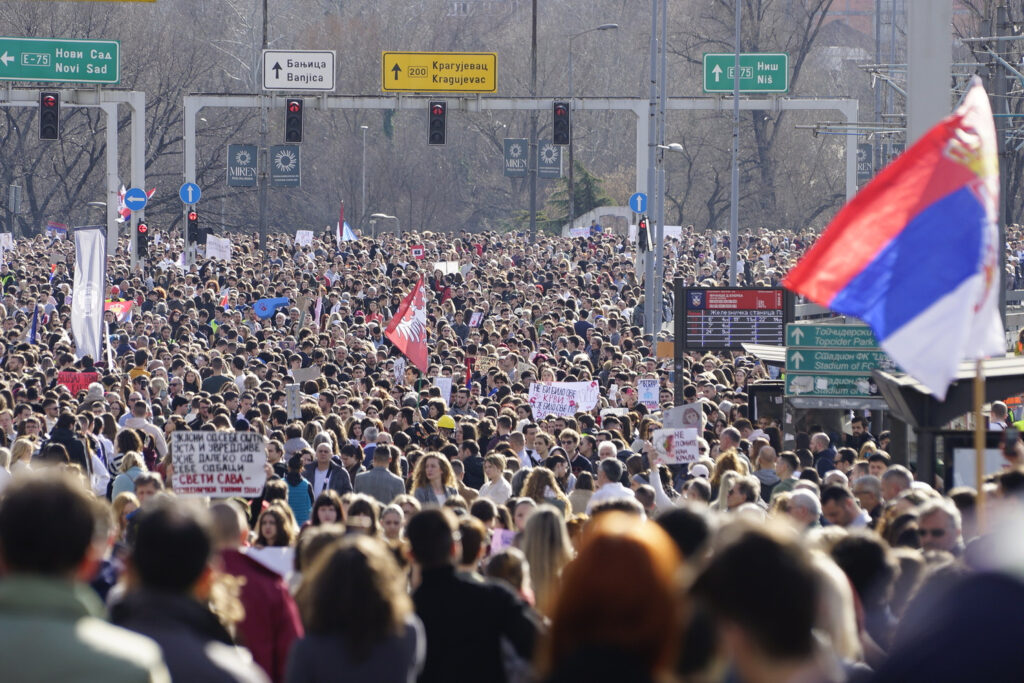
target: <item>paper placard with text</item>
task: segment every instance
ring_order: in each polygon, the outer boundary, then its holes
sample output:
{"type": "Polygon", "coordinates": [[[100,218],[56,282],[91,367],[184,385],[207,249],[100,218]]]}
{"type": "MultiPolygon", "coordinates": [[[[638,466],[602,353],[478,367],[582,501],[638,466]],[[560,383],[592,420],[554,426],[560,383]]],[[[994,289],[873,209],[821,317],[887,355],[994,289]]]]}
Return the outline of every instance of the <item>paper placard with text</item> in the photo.
{"type": "Polygon", "coordinates": [[[228,497],[237,496],[250,498],[259,496],[263,490],[266,478],[264,467],[266,460],[265,438],[256,432],[174,431],[170,439],[173,455],[173,490],[179,497],[194,496],[228,497]]]}
{"type": "Polygon", "coordinates": [[[211,259],[215,258],[220,260],[229,261],[231,260],[232,247],[229,239],[212,236],[207,237],[206,252],[206,257],[211,259]]]}
{"type": "Polygon", "coordinates": [[[98,382],[98,372],[83,372],[63,371],[58,373],[57,380],[58,384],[67,387],[73,396],[82,390],[88,390],[89,383],[98,382]]]}
{"type": "Polygon", "coordinates": [[[660,407],[659,398],[660,389],[658,379],[654,378],[637,379],[638,401],[649,410],[656,410],[660,407]]]}
{"type": "Polygon", "coordinates": [[[313,244],[314,234],[312,230],[297,230],[295,236],[295,244],[301,246],[307,246],[313,244]]]}
{"type": "Polygon", "coordinates": [[[439,377],[433,377],[433,384],[440,389],[441,395],[445,402],[450,405],[453,379],[452,377],[439,377]]]}
{"type": "Polygon", "coordinates": [[[663,426],[667,429],[676,429],[691,428],[696,429],[703,433],[706,423],[706,416],[702,408],[703,403],[694,403],[675,406],[665,411],[663,418],[663,426]]]}
{"type": "Polygon", "coordinates": [[[698,440],[698,433],[696,429],[689,428],[685,429],[659,429],[653,431],[653,442],[656,462],[668,465],[691,463],[695,462],[699,459],[698,440]]]}
{"type": "Polygon", "coordinates": [[[534,418],[539,419],[549,414],[553,414],[557,416],[571,416],[578,412],[588,412],[596,406],[599,398],[599,386],[596,380],[589,382],[533,382],[530,386],[528,399],[534,418]]]}

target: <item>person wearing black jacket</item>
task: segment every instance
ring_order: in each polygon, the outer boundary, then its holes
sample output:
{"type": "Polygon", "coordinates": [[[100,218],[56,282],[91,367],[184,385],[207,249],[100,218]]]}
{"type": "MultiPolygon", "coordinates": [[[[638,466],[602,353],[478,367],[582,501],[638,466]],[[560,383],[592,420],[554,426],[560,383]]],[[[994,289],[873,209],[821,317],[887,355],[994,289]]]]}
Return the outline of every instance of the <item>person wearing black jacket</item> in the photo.
{"type": "Polygon", "coordinates": [[[69,412],[63,412],[58,416],[56,424],[51,431],[47,443],[57,443],[62,445],[67,451],[71,464],[76,464],[81,468],[82,472],[88,474],[92,472],[92,464],[84,446],[73,430],[76,424],[76,416],[69,412]]]}
{"type": "Polygon", "coordinates": [[[427,508],[415,515],[406,526],[406,535],[410,542],[413,560],[421,570],[422,581],[412,595],[416,612],[423,623],[429,645],[423,671],[418,679],[420,683],[475,681],[501,682],[506,680],[501,641],[506,639],[523,659],[530,660],[541,625],[529,606],[505,586],[471,579],[455,572],[454,561],[460,549],[455,537],[455,519],[450,510],[443,508],[427,508]]]}

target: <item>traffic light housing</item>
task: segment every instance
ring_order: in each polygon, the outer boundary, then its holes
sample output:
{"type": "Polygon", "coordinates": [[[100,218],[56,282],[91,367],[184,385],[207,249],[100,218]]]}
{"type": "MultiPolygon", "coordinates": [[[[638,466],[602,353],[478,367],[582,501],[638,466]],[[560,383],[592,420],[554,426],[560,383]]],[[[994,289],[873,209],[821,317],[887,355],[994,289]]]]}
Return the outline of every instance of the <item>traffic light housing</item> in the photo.
{"type": "Polygon", "coordinates": [[[648,220],[647,215],[641,215],[638,224],[637,238],[638,252],[647,252],[652,251],[652,246],[648,220]]]}
{"type": "Polygon", "coordinates": [[[285,142],[292,143],[301,143],[303,130],[303,100],[299,98],[291,98],[286,100],[285,137],[285,142]]]}
{"type": "Polygon", "coordinates": [[[197,211],[194,209],[190,209],[187,214],[187,239],[190,244],[196,244],[200,242],[199,219],[197,211]]]}
{"type": "Polygon", "coordinates": [[[442,145],[446,144],[446,111],[447,109],[445,101],[429,101],[428,122],[429,127],[428,144],[433,145],[442,145]]]}
{"type": "Polygon", "coordinates": [[[40,92],[39,99],[39,139],[44,140],[58,140],[60,135],[60,92],[48,91],[50,92],[40,92]]]}
{"type": "Polygon", "coordinates": [[[137,225],[136,232],[136,238],[137,258],[145,258],[148,253],[149,229],[147,224],[141,220],[137,225]]]}
{"type": "Polygon", "coordinates": [[[553,144],[562,146],[570,144],[571,135],[570,114],[570,110],[569,103],[562,101],[557,101],[553,103],[553,133],[552,138],[553,144]]]}

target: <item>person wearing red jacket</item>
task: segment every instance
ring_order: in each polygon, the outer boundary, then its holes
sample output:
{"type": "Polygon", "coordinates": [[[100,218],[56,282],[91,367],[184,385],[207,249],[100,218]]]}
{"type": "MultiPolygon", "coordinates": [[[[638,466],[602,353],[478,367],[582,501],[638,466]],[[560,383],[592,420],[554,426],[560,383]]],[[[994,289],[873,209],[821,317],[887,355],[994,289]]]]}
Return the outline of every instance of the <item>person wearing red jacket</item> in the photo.
{"type": "Polygon", "coordinates": [[[242,511],[234,503],[219,503],[211,507],[215,539],[225,573],[242,579],[240,598],[246,615],[238,627],[238,643],[248,647],[254,659],[275,683],[284,683],[288,655],[294,641],[305,634],[296,605],[280,575],[240,551],[247,542],[249,529],[242,511]]]}

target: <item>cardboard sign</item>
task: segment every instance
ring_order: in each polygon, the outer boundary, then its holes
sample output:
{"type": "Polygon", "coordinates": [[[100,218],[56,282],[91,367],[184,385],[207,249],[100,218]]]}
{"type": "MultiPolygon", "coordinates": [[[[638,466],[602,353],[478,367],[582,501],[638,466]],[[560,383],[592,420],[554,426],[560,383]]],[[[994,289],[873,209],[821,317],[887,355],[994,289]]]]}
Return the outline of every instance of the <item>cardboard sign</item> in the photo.
{"type": "Polygon", "coordinates": [[[321,369],[315,365],[309,366],[311,367],[294,370],[290,372],[296,383],[301,385],[308,381],[317,380],[321,375],[321,369]]]}
{"type": "Polygon", "coordinates": [[[301,416],[300,403],[301,405],[301,396],[299,384],[287,384],[285,388],[286,409],[288,413],[288,419],[292,420],[297,419],[301,416]]]}
{"type": "Polygon", "coordinates": [[[597,404],[599,397],[599,386],[596,380],[589,382],[533,382],[530,386],[528,399],[534,418],[538,420],[549,414],[553,414],[557,416],[572,416],[578,412],[586,412],[592,410],[597,404]]]}
{"type": "Polygon", "coordinates": [[[703,433],[706,423],[706,416],[703,410],[701,402],[700,403],[686,404],[672,407],[664,413],[663,426],[668,429],[682,429],[689,428],[698,429],[700,433],[703,433]]]}
{"type": "Polygon", "coordinates": [[[295,244],[301,246],[307,246],[313,244],[314,234],[312,230],[297,230],[295,236],[295,244]]]}
{"type": "Polygon", "coordinates": [[[590,236],[590,231],[589,227],[578,227],[576,228],[570,228],[568,232],[568,238],[585,238],[590,236]]]}
{"type": "Polygon", "coordinates": [[[204,496],[221,497],[239,496],[251,498],[261,495],[266,477],[264,466],[266,462],[265,440],[263,436],[254,432],[174,431],[170,437],[173,455],[173,487],[176,494],[182,497],[204,496]]]}
{"type": "Polygon", "coordinates": [[[433,268],[440,271],[444,275],[459,273],[459,261],[439,261],[434,264],[433,268]]]}
{"type": "Polygon", "coordinates": [[[653,431],[653,443],[656,462],[668,465],[691,463],[696,462],[699,458],[698,441],[698,433],[696,429],[689,428],[685,429],[659,429],[653,431]]]}
{"type": "Polygon", "coordinates": [[[446,404],[450,405],[453,379],[452,377],[434,377],[433,379],[434,385],[440,388],[442,398],[445,400],[446,404]]]}
{"type": "Polygon", "coordinates": [[[652,378],[637,379],[638,401],[649,410],[656,410],[660,407],[659,396],[660,390],[658,378],[652,378]]]}
{"type": "Polygon", "coordinates": [[[211,236],[207,237],[206,252],[206,257],[212,259],[218,259],[230,262],[232,250],[230,239],[211,236]]]}
{"type": "Polygon", "coordinates": [[[66,386],[74,397],[79,391],[88,390],[89,383],[98,382],[98,372],[81,372],[63,371],[58,373],[57,380],[58,384],[66,386]]]}

